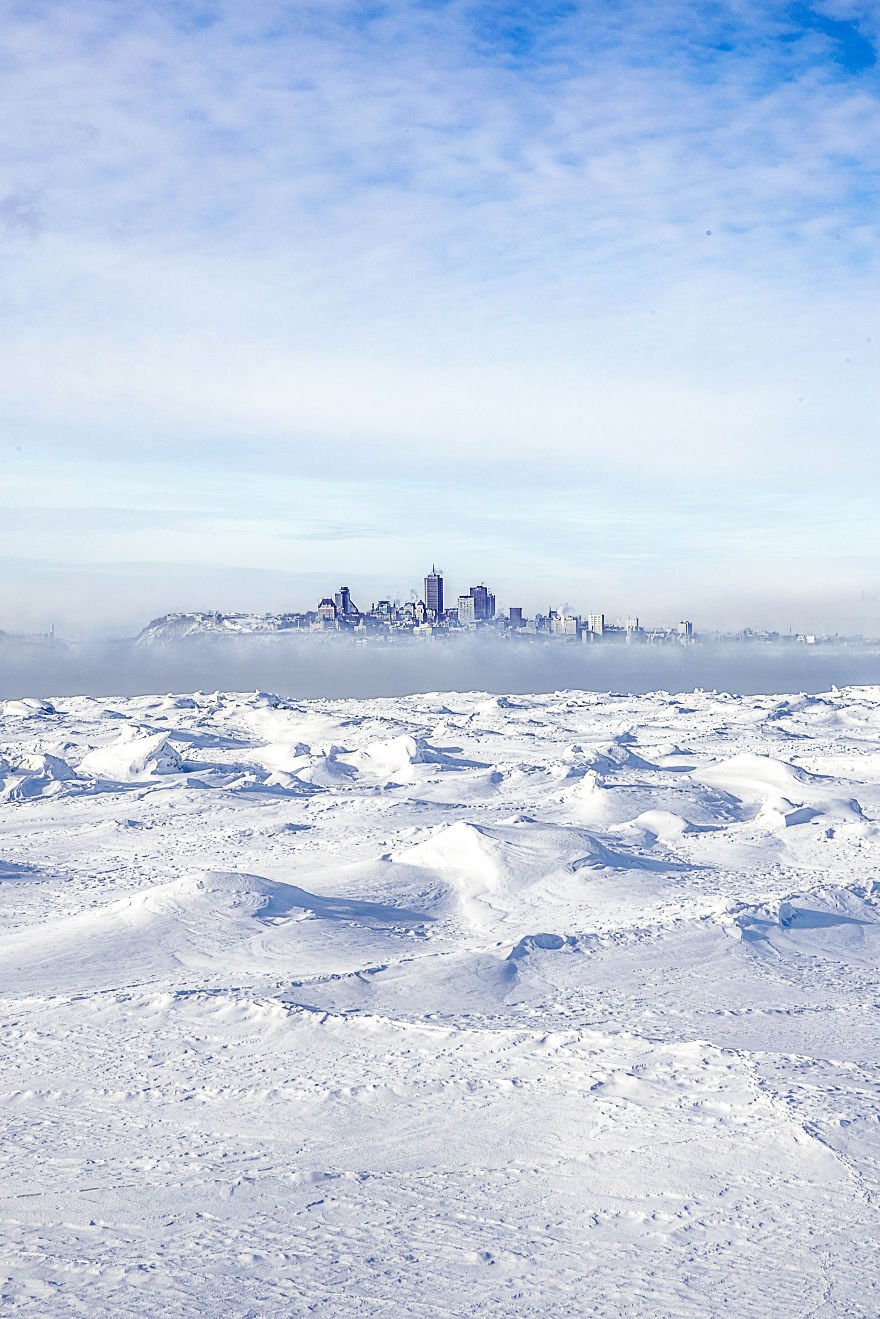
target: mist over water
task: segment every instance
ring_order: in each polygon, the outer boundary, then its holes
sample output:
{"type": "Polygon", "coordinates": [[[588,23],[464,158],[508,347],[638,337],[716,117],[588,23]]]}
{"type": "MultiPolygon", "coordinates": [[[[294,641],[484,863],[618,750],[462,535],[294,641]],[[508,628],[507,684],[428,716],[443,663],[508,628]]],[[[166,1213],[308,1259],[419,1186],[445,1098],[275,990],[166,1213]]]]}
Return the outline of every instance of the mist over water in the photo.
{"type": "Polygon", "coordinates": [[[276,635],[248,637],[198,637],[148,647],[130,641],[53,645],[6,639],[0,640],[0,698],[73,696],[120,696],[201,690],[270,690],[289,698],[386,697],[430,691],[483,690],[492,693],[544,692],[567,688],[637,694],[653,690],[688,691],[699,688],[743,694],[829,691],[832,686],[880,683],[880,645],[805,646],[790,644],[742,644],[657,647],[514,641],[482,636],[360,642],[347,637],[276,635]]]}

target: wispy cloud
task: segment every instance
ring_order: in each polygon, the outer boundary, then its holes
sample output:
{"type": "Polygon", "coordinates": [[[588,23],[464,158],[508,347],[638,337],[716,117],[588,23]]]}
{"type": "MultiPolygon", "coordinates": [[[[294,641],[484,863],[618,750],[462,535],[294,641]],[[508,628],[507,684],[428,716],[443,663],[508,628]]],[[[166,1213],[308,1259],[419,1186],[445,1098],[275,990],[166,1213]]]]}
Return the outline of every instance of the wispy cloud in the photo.
{"type": "MultiPolygon", "coordinates": [[[[0,405],[10,443],[39,451],[43,464],[77,455],[94,486],[114,482],[114,507],[140,507],[134,449],[151,452],[173,487],[202,470],[199,505],[217,511],[249,451],[266,486],[291,463],[308,475],[343,473],[384,509],[377,484],[431,472],[440,507],[465,506],[469,466],[495,472],[482,486],[484,510],[523,517],[519,487],[528,472],[589,506],[598,479],[610,518],[624,524],[635,478],[641,502],[670,506],[683,482],[696,491],[693,534],[735,548],[739,523],[731,509],[711,524],[698,513],[704,487],[719,476],[748,503],[758,470],[779,493],[818,463],[852,464],[876,481],[878,193],[880,19],[873,4],[696,3],[465,3],[171,3],[161,6],[83,0],[75,6],[41,1],[9,6],[5,23],[0,250],[6,269],[0,405]]],[[[217,539],[233,555],[241,541],[226,521],[217,539]]],[[[263,545],[254,502],[245,515],[263,545]]],[[[528,553],[511,569],[529,575],[528,553]]]]}

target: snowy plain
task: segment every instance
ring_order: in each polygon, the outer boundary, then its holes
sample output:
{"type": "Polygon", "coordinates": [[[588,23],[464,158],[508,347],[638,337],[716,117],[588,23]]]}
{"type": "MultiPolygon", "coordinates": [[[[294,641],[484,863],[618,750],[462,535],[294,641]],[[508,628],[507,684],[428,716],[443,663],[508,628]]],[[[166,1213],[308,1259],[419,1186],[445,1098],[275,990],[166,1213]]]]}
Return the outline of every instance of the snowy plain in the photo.
{"type": "Polygon", "coordinates": [[[551,1315],[642,1316],[868,1316],[880,1313],[880,1055],[878,1051],[880,687],[857,687],[808,696],[445,693],[369,700],[285,700],[263,693],[7,702],[0,707],[0,1117],[0,1300],[6,1313],[46,1316],[551,1315]]]}

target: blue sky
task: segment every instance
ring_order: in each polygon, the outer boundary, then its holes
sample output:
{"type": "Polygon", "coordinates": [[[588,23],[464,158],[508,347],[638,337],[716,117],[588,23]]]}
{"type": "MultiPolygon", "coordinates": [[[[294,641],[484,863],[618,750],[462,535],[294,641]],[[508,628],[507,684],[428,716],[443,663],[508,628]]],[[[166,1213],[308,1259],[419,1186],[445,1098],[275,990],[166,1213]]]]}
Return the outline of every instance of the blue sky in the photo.
{"type": "Polygon", "coordinates": [[[487,578],[507,603],[572,605],[659,619],[687,613],[702,622],[880,630],[877,427],[880,406],[877,215],[880,148],[880,11],[872,4],[608,3],[168,4],[81,0],[74,6],[34,1],[5,10],[0,215],[3,491],[0,495],[0,627],[125,628],[167,608],[298,608],[347,579],[361,598],[408,593],[433,559],[442,564],[453,590],[487,578]]]}

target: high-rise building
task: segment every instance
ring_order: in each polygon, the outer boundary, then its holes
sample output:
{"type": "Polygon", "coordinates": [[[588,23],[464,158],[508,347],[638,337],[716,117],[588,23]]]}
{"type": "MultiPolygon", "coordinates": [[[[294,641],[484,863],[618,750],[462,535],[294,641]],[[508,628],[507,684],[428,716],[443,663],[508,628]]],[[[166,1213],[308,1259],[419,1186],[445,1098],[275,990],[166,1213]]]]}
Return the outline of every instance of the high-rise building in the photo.
{"type": "Polygon", "coordinates": [[[523,627],[524,623],[522,607],[509,607],[509,620],[511,628],[518,629],[523,627]]]}
{"type": "Polygon", "coordinates": [[[431,573],[425,577],[425,602],[429,617],[437,621],[441,620],[444,613],[443,580],[442,574],[437,571],[436,567],[432,565],[431,573]]]}
{"type": "Polygon", "coordinates": [[[474,616],[476,621],[487,621],[495,617],[495,598],[485,585],[471,586],[469,593],[474,602],[474,616]]]}
{"type": "Polygon", "coordinates": [[[465,627],[472,626],[476,623],[475,602],[472,594],[460,595],[458,598],[458,619],[460,626],[465,627]]]}
{"type": "Polygon", "coordinates": [[[349,587],[343,586],[335,593],[335,601],[338,617],[344,619],[357,618],[360,612],[357,607],[351,599],[349,587]]]}
{"type": "Polygon", "coordinates": [[[605,629],[605,618],[603,613],[592,613],[587,616],[587,628],[588,632],[599,637],[603,636],[605,629]]]}

